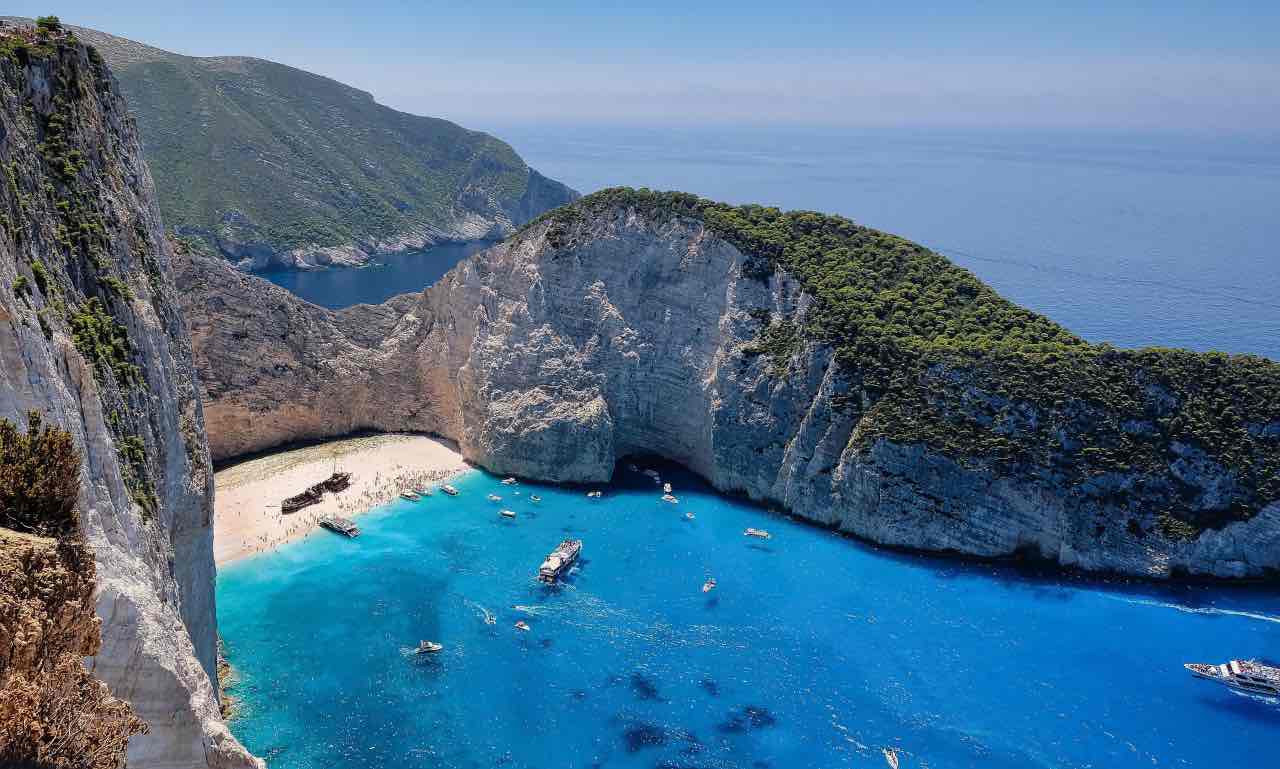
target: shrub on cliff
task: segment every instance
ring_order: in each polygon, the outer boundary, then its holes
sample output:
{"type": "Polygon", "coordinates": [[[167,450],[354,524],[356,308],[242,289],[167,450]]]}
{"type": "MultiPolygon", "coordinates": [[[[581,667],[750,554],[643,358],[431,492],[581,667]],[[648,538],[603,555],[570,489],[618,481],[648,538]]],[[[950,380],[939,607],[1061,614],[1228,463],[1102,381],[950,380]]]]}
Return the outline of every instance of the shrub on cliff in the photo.
{"type": "Polygon", "coordinates": [[[49,536],[66,536],[74,534],[78,527],[78,518],[75,508],[80,479],[80,459],[69,433],[59,428],[44,425],[38,412],[33,411],[28,414],[28,428],[25,433],[9,420],[0,418],[0,525],[15,530],[49,536]]]}

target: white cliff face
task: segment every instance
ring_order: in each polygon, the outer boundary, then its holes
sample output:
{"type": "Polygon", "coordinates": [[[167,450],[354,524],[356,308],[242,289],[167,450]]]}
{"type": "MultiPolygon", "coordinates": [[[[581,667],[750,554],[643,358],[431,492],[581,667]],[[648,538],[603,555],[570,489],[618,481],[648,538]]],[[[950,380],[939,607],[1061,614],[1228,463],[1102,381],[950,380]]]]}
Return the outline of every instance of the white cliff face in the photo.
{"type": "Polygon", "coordinates": [[[0,236],[0,416],[24,425],[26,412],[34,409],[72,434],[84,460],[78,510],[97,565],[97,612],[102,620],[100,652],[85,664],[150,725],[150,733],[130,741],[127,764],[135,769],[260,766],[229,734],[220,718],[216,687],[216,618],[213,589],[211,472],[187,332],[178,311],[167,246],[134,127],[108,73],[84,46],[62,42],[47,56],[29,58],[25,64],[0,60],[0,160],[9,176],[0,200],[5,226],[0,236]]]}
{"type": "MultiPolygon", "coordinates": [[[[771,317],[804,327],[813,300],[782,270],[762,279],[743,275],[748,258],[693,219],[647,220],[633,210],[616,210],[573,229],[568,242],[551,243],[546,223],[466,260],[425,293],[334,313],[307,304],[208,260],[179,258],[179,284],[191,289],[188,303],[214,456],[229,456],[291,440],[339,434],[356,429],[423,430],[455,439],[468,458],[496,472],[554,481],[604,481],[622,456],[653,453],[683,463],[720,488],[881,544],[992,557],[1029,552],[1071,567],[1159,577],[1182,573],[1251,578],[1280,571],[1280,502],[1243,521],[1187,539],[1171,539],[1158,530],[1155,505],[1079,493],[1048,468],[1032,464],[1015,471],[979,457],[952,457],[935,448],[877,438],[877,405],[822,344],[800,342],[781,360],[753,351],[771,317]]],[[[1231,472],[1210,463],[1182,469],[1196,488],[1230,485],[1231,472]]],[[[1137,477],[1110,479],[1118,486],[1133,485],[1137,477]]]]}

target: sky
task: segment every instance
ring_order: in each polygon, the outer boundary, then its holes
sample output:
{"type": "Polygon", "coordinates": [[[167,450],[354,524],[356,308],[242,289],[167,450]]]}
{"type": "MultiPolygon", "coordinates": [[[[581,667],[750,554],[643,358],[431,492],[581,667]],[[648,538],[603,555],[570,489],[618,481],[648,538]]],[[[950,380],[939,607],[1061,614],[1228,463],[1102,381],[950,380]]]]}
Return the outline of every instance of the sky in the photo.
{"type": "Polygon", "coordinates": [[[760,124],[1129,130],[1274,135],[1280,128],[1280,2],[1263,0],[1014,2],[918,2],[701,0],[557,1],[332,0],[324,3],[168,0],[11,3],[6,12],[27,16],[45,14],[189,55],[252,55],[307,69],[369,91],[385,105],[477,125],[530,122],[678,125],[760,124]]]}

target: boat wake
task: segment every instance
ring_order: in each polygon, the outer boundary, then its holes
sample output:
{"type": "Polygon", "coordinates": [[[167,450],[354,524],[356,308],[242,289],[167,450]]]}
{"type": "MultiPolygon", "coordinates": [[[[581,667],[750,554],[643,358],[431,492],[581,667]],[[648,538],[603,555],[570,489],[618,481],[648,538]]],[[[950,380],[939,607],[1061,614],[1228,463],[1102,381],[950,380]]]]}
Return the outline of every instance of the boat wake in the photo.
{"type": "Polygon", "coordinates": [[[1194,607],[1173,603],[1142,599],[1134,599],[1108,595],[1108,598],[1130,604],[1170,609],[1185,613],[1214,616],[1229,616],[1280,624],[1280,616],[1240,610],[1224,609],[1209,607],[1194,607]]]}
{"type": "Polygon", "coordinates": [[[496,625],[496,615],[490,610],[476,602],[472,601],[467,601],[466,603],[476,609],[483,621],[487,625],[496,625]]]}

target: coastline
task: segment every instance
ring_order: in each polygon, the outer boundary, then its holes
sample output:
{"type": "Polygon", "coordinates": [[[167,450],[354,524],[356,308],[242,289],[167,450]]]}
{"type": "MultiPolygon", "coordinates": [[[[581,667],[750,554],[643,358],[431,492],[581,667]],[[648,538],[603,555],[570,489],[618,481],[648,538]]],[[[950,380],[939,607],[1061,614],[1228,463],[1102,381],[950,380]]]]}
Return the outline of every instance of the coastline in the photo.
{"type": "Polygon", "coordinates": [[[414,434],[383,434],[335,440],[257,457],[215,472],[214,556],[216,564],[220,566],[303,537],[317,529],[319,517],[334,513],[352,518],[395,499],[401,492],[426,484],[440,483],[472,468],[455,448],[440,439],[414,434]],[[342,492],[326,494],[321,502],[286,516],[280,512],[280,501],[326,478],[335,468],[352,474],[350,487],[342,492]]]}

